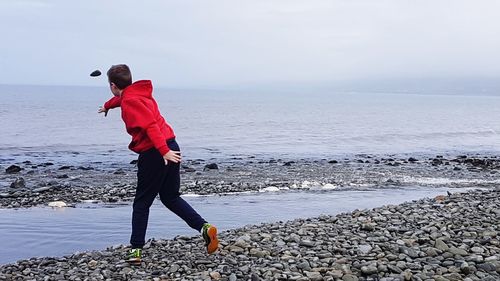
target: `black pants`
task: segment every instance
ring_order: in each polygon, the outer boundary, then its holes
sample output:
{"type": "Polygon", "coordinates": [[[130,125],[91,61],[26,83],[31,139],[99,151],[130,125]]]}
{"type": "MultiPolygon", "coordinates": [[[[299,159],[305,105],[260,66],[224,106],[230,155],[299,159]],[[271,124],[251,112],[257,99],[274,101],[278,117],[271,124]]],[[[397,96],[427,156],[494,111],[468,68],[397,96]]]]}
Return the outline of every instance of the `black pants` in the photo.
{"type": "MultiPolygon", "coordinates": [[[[200,232],[203,225],[206,221],[185,201],[180,196],[179,190],[180,188],[180,164],[171,162],[166,165],[162,155],[154,148],[140,154],[138,160],[138,180],[135,197],[133,205],[132,224],[132,233],[130,242],[133,248],[142,248],[145,243],[145,237],[148,221],[150,207],[154,201],[155,197],[159,194],[162,203],[171,211],[181,218],[192,228],[200,232]]],[[[167,141],[168,147],[172,150],[180,151],[179,147],[175,139],[167,141]]]]}

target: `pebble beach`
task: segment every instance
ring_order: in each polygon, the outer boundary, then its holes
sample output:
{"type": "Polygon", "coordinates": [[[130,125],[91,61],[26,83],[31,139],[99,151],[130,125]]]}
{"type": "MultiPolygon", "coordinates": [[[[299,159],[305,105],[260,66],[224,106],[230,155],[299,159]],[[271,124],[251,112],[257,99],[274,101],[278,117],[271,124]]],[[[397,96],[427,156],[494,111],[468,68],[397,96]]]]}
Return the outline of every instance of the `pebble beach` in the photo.
{"type": "MultiPolygon", "coordinates": [[[[462,187],[481,187],[482,189],[465,193],[453,192],[441,196],[367,210],[359,210],[334,216],[326,215],[289,221],[247,226],[220,232],[221,248],[216,254],[207,256],[200,236],[180,236],[166,240],[150,239],[146,245],[143,263],[139,266],[130,266],[123,259],[128,248],[124,245],[113,246],[101,251],[84,252],[62,257],[48,257],[34,258],[0,266],[0,280],[345,280],[500,280],[500,245],[498,233],[500,224],[500,204],[497,172],[500,167],[500,159],[495,156],[467,155],[398,158],[366,155],[359,155],[354,158],[310,160],[254,159],[237,159],[217,163],[201,160],[184,161],[181,171],[183,193],[222,195],[267,190],[285,192],[290,189],[310,190],[318,187],[327,189],[402,188],[408,185],[462,187]]],[[[119,204],[133,200],[136,167],[134,161],[119,168],[59,165],[50,163],[15,163],[6,167],[1,180],[10,184],[3,187],[0,202],[3,208],[25,208],[50,205],[51,201],[64,202],[68,208],[89,201],[119,204]]]]}
{"type": "Polygon", "coordinates": [[[500,215],[500,187],[487,190],[478,190],[465,193],[456,193],[368,210],[359,210],[334,216],[324,216],[290,221],[248,226],[220,233],[220,250],[214,255],[207,256],[200,236],[179,236],[170,240],[151,240],[146,244],[143,262],[140,266],[130,266],[123,259],[127,247],[115,246],[102,251],[77,253],[70,256],[34,258],[0,266],[0,280],[305,280],[442,280],[500,280],[500,242],[499,237],[500,215]]]}

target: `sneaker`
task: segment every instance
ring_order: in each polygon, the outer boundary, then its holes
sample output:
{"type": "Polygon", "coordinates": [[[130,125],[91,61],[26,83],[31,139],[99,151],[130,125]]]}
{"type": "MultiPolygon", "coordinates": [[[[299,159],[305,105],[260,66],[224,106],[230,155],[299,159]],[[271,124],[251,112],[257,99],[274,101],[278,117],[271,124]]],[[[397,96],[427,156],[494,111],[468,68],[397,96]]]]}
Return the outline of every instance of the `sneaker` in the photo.
{"type": "Polygon", "coordinates": [[[205,223],[202,228],[202,235],[206,245],[208,254],[211,254],[217,251],[219,242],[217,238],[217,231],[216,227],[211,225],[207,223],[205,223]]]}
{"type": "Polygon", "coordinates": [[[141,261],[142,249],[138,248],[134,248],[136,249],[130,249],[128,253],[127,252],[127,257],[126,261],[131,264],[138,265],[142,264],[141,263],[141,261]]]}

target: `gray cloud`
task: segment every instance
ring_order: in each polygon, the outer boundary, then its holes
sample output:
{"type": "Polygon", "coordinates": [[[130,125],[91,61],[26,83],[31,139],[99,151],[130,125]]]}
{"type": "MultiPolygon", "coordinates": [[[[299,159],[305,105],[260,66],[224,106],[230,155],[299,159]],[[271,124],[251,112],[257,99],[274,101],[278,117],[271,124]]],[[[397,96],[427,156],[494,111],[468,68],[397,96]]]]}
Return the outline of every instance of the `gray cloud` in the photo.
{"type": "Polygon", "coordinates": [[[135,1],[35,1],[0,1],[0,29],[3,39],[0,48],[0,83],[57,84],[102,85],[103,80],[90,80],[87,74],[96,67],[104,70],[114,63],[128,63],[133,69],[135,78],[152,78],[160,85],[175,87],[214,87],[230,85],[295,81],[308,83],[354,79],[378,79],[422,77],[497,77],[500,70],[500,19],[497,15],[500,5],[499,1],[326,1],[158,1],[147,1],[139,4],[135,1]]]}

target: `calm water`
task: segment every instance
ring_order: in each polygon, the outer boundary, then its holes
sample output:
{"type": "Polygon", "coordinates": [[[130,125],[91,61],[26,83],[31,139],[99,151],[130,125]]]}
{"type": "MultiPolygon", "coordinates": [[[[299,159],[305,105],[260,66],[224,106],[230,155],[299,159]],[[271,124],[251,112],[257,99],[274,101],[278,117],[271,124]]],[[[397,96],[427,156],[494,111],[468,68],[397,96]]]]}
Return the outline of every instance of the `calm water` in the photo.
{"type": "MultiPolygon", "coordinates": [[[[268,157],[322,157],[334,155],[365,153],[430,153],[483,151],[490,152],[500,151],[500,121],[500,97],[490,96],[453,96],[366,93],[320,93],[316,92],[292,93],[246,93],[211,91],[170,91],[158,89],[154,94],[164,115],[176,132],[184,154],[188,158],[222,158],[237,155],[250,155],[268,157]]],[[[62,157],[67,161],[123,161],[123,155],[134,155],[126,150],[129,139],[120,118],[120,109],[115,109],[106,118],[96,113],[98,107],[111,96],[107,88],[67,87],[0,86],[0,145],[1,161],[7,163],[29,157],[53,158],[62,157]]]]}
{"type": "MultiPolygon", "coordinates": [[[[2,244],[2,255],[0,255],[0,264],[36,256],[58,256],[70,254],[76,251],[103,249],[110,245],[127,244],[130,233],[131,205],[113,208],[104,208],[91,204],[73,208],[54,209],[48,208],[37,208],[13,210],[9,209],[0,210],[0,237],[9,243],[2,244]]],[[[317,216],[323,214],[336,214],[357,209],[371,208],[387,204],[395,204],[425,197],[433,197],[439,194],[446,194],[446,188],[422,188],[408,187],[404,189],[382,189],[359,191],[300,192],[245,194],[226,196],[183,197],[209,221],[215,224],[222,230],[264,222],[271,222],[317,216]]],[[[177,235],[196,235],[196,231],[192,230],[183,222],[156,201],[151,210],[147,238],[171,238],[177,235]]],[[[462,191],[466,189],[449,189],[453,192],[462,191]]]]}

